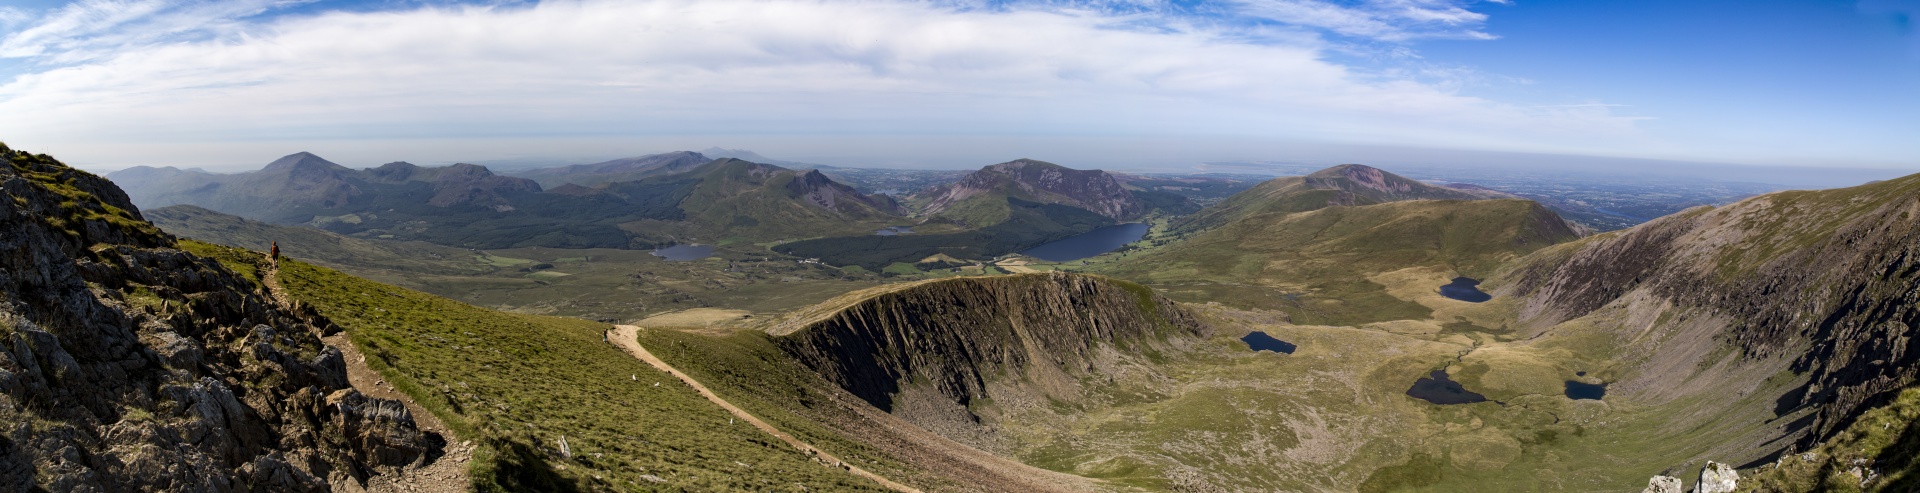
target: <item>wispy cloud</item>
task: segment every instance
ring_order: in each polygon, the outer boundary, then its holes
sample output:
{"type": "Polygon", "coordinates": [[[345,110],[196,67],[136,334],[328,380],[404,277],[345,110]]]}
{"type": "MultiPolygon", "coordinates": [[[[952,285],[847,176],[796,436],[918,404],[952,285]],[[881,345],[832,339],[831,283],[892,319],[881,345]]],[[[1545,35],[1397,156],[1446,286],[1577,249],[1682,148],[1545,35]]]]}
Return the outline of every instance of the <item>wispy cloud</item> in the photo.
{"type": "Polygon", "coordinates": [[[1320,0],[1240,0],[1244,14],[1287,24],[1322,29],[1345,36],[1386,41],[1401,41],[1430,38],[1491,39],[1496,37],[1482,30],[1488,15],[1468,10],[1466,2],[1454,0],[1367,0],[1339,3],[1320,0]]]}
{"type": "MultiPolygon", "coordinates": [[[[75,63],[111,55],[133,46],[163,42],[176,42],[230,33],[240,28],[237,22],[276,7],[300,3],[307,0],[231,0],[227,1],[167,0],[81,0],[47,13],[25,29],[8,33],[0,43],[0,57],[18,58],[39,57],[46,63],[75,63]]],[[[15,9],[13,15],[27,17],[26,12],[15,9]]]]}
{"type": "MultiPolygon", "coordinates": [[[[1110,8],[965,8],[918,2],[780,0],[741,2],[562,0],[521,7],[460,6],[254,18],[277,2],[164,4],[92,1],[60,11],[61,27],[38,26],[6,38],[3,52],[58,66],[20,74],[0,87],[0,135],[47,140],[210,141],[283,138],[386,139],[521,135],[797,134],[814,133],[1243,135],[1531,148],[1578,145],[1606,136],[1635,138],[1634,121],[1599,108],[1563,109],[1511,104],[1459,94],[1456,74],[1365,71],[1327,61],[1325,44],[1311,36],[1271,35],[1250,43],[1246,29],[1110,8]],[[1113,26],[1143,17],[1157,19],[1171,29],[1126,29],[1113,26]]],[[[1422,0],[1380,1],[1345,7],[1293,2],[1304,7],[1294,19],[1386,39],[1439,35],[1426,25],[1475,30],[1483,18],[1453,4],[1422,0]]]]}

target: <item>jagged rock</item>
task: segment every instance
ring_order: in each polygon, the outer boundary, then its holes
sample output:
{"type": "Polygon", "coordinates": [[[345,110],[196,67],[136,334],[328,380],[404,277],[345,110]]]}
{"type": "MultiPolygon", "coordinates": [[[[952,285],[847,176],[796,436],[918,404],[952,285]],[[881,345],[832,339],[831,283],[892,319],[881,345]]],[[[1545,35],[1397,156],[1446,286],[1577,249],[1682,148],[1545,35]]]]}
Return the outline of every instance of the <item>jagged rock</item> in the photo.
{"type": "Polygon", "coordinates": [[[1683,493],[1683,486],[1681,480],[1674,477],[1661,475],[1657,475],[1650,478],[1648,485],[1641,493],[1683,493]]]}
{"type": "Polygon", "coordinates": [[[430,450],[445,445],[431,442],[427,435],[419,431],[409,410],[399,401],[372,398],[352,389],[342,389],[328,396],[326,402],[338,413],[333,415],[332,422],[341,431],[350,447],[362,462],[390,472],[417,462],[430,450]]]}
{"type": "Polygon", "coordinates": [[[1702,469],[1694,491],[1698,493],[1731,493],[1736,490],[1739,477],[1738,472],[1730,466],[1709,460],[1702,469]]]}
{"type": "Polygon", "coordinates": [[[0,266],[0,491],[272,491],[315,492],[331,490],[327,477],[359,481],[386,463],[409,463],[438,449],[430,437],[424,439],[396,402],[360,402],[349,412],[329,412],[318,397],[348,387],[342,357],[319,340],[320,330],[331,325],[310,311],[283,310],[261,294],[254,282],[213,261],[174,248],[176,240],[153,227],[112,183],[45,157],[0,148],[0,266]]]}

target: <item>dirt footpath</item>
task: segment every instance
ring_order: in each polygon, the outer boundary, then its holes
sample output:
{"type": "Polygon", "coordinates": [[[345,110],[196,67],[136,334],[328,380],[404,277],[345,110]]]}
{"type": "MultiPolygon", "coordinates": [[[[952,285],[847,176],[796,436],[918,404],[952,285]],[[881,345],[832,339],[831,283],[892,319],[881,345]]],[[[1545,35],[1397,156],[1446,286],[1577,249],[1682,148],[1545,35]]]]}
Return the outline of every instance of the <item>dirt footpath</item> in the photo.
{"type": "Polygon", "coordinates": [[[662,371],[669,373],[694,389],[704,397],[726,410],[737,418],[799,449],[823,463],[841,468],[859,476],[867,478],[895,491],[919,493],[917,489],[893,481],[845,462],[834,456],[779,430],[720,397],[703,385],[653,355],[637,342],[638,327],[629,325],[616,325],[609,333],[608,338],[631,355],[662,371]]]}

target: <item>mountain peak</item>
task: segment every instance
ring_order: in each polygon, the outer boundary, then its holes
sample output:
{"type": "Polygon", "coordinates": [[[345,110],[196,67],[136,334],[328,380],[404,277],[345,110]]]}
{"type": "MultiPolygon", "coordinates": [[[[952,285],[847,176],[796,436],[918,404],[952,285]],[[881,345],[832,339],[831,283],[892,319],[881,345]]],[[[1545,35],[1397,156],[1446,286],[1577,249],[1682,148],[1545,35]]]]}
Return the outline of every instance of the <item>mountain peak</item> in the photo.
{"type": "Polygon", "coordinates": [[[1035,167],[1043,169],[1057,168],[1058,169],[1069,169],[1064,166],[1044,161],[1037,160],[1029,158],[1022,158],[1011,161],[988,166],[984,169],[996,171],[1012,171],[1025,169],[1031,167],[1035,167]]]}
{"type": "Polygon", "coordinates": [[[329,161],[309,152],[302,151],[279,158],[265,167],[262,171],[289,171],[299,169],[314,169],[344,171],[350,171],[345,167],[329,161]]]}

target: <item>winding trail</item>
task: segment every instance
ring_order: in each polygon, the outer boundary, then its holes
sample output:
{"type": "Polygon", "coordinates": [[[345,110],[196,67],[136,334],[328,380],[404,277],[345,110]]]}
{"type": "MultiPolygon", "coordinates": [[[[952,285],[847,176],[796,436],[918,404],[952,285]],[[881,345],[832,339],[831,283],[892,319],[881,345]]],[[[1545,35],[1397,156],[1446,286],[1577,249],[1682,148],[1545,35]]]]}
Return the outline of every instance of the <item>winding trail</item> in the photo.
{"type": "MultiPolygon", "coordinates": [[[[404,468],[396,475],[376,475],[368,478],[364,486],[349,481],[334,485],[334,492],[399,493],[463,493],[473,489],[468,469],[474,449],[470,441],[451,443],[459,439],[446,424],[405,394],[398,391],[366,363],[366,357],[359,352],[345,332],[321,338],[324,343],[339,349],[346,363],[349,382],[354,389],[370,397],[399,401],[408,409],[420,430],[438,434],[448,441],[441,456],[426,463],[404,468]]],[[[292,300],[287,296],[278,279],[277,264],[269,258],[260,277],[269,297],[283,311],[294,313],[292,300]]]]}
{"type": "Polygon", "coordinates": [[[637,342],[639,327],[630,325],[615,325],[606,338],[634,357],[681,380],[707,399],[724,409],[734,416],[806,453],[822,463],[839,467],[854,474],[874,481],[887,488],[902,492],[921,493],[917,489],[888,479],[848,463],[797,438],[781,431],[722,398],[700,383],[652,354],[637,342]]]}

